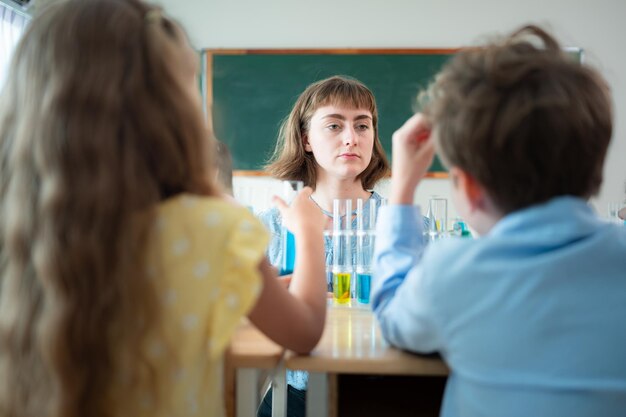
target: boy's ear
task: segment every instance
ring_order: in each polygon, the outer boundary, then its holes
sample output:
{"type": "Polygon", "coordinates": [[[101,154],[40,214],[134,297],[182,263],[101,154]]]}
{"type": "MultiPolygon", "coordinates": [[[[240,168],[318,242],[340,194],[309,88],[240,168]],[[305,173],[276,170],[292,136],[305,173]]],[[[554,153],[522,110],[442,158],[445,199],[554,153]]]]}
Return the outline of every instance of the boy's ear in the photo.
{"type": "Polygon", "coordinates": [[[450,170],[451,177],[454,184],[459,190],[459,191],[464,197],[467,203],[467,206],[472,212],[480,209],[484,210],[486,203],[486,193],[484,188],[472,175],[461,169],[453,166],[450,170]]]}

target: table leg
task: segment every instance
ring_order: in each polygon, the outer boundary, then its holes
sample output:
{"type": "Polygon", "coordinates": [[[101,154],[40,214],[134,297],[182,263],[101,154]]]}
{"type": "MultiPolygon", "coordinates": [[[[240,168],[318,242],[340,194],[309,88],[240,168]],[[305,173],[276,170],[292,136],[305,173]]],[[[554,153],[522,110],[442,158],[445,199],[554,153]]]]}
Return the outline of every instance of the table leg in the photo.
{"type": "Polygon", "coordinates": [[[287,392],[288,392],[286,380],[286,370],[282,362],[276,369],[272,381],[272,417],[287,417],[287,392]]]}
{"type": "Polygon", "coordinates": [[[237,368],[236,385],[236,413],[237,417],[247,417],[256,416],[257,409],[259,404],[259,370],[251,368],[237,368]]]}
{"type": "Polygon", "coordinates": [[[306,417],[326,417],[328,414],[328,381],[326,373],[309,372],[308,388],[306,396],[306,417]]]}

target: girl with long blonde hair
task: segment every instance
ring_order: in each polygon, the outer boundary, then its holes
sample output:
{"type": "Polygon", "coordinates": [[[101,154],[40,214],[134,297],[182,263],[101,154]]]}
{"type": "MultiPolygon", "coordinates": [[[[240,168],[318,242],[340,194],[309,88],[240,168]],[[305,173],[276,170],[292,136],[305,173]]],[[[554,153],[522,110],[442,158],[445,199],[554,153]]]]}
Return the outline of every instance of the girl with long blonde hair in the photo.
{"type": "Polygon", "coordinates": [[[51,3],[34,18],[16,50],[0,102],[0,416],[22,416],[205,415],[222,415],[220,364],[226,344],[242,316],[246,316],[274,341],[293,350],[306,353],[316,345],[323,328],[326,299],[322,217],[306,189],[289,207],[276,200],[285,220],[298,238],[299,250],[309,255],[298,260],[290,293],[280,285],[263,254],[269,238],[259,222],[245,209],[222,200],[212,175],[213,141],[203,121],[196,81],[197,58],[181,28],[154,7],[137,0],[70,0],[51,3]]]}

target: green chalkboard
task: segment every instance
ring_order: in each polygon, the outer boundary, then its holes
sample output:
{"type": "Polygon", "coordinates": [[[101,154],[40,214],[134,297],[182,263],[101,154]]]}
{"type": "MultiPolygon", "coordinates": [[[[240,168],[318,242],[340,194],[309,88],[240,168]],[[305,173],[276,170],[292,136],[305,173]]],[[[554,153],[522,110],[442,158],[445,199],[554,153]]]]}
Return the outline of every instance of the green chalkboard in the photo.
{"type": "MultiPolygon", "coordinates": [[[[213,128],[218,139],[224,142],[231,148],[234,170],[261,171],[275,145],[280,123],[289,113],[298,96],[309,84],[333,75],[349,75],[361,81],[371,89],[376,98],[379,111],[379,135],[387,154],[391,155],[391,134],[415,112],[416,98],[419,91],[428,85],[443,65],[457,50],[453,49],[366,49],[358,50],[202,50],[202,60],[204,67],[201,87],[205,96],[206,110],[212,112],[213,128]]],[[[572,47],[564,49],[575,61],[582,62],[584,57],[583,49],[572,47]]],[[[433,174],[446,171],[440,161],[436,158],[429,170],[433,174]]]]}
{"type": "MultiPolygon", "coordinates": [[[[450,58],[454,50],[363,50],[344,53],[323,50],[312,51],[217,51],[205,50],[207,103],[213,118],[213,128],[218,139],[226,143],[231,148],[234,170],[261,170],[268,159],[276,142],[280,123],[288,114],[300,93],[312,82],[334,75],[349,75],[361,81],[371,89],[376,98],[379,111],[379,134],[386,152],[390,156],[392,134],[415,110],[417,93],[428,84],[446,61],[450,58]]],[[[434,172],[445,171],[439,160],[435,160],[429,171],[434,172]]]]}

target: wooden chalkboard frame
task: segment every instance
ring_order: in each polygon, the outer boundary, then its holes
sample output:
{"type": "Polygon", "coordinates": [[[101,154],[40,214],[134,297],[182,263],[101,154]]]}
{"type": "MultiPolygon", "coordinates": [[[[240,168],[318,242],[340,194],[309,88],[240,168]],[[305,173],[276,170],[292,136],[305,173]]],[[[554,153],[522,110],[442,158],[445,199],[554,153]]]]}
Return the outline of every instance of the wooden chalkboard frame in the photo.
{"type": "MultiPolygon", "coordinates": [[[[201,85],[205,109],[207,116],[207,122],[212,128],[212,117],[209,113],[213,107],[213,60],[216,55],[277,55],[288,54],[295,55],[299,54],[304,55],[447,55],[452,55],[460,50],[459,48],[406,48],[396,49],[379,48],[375,49],[366,48],[364,49],[206,49],[202,50],[202,68],[203,66],[201,85]]],[[[236,170],[232,173],[237,176],[267,176],[266,172],[259,170],[236,170]]],[[[447,178],[449,174],[445,171],[427,172],[427,177],[434,178],[447,178]]]]}

